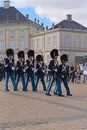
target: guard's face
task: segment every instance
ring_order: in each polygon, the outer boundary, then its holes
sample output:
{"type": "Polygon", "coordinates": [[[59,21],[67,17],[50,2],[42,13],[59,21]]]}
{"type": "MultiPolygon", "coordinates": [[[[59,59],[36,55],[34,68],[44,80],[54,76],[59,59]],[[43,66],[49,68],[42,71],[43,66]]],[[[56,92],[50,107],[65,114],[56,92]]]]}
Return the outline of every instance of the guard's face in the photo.
{"type": "Polygon", "coordinates": [[[64,65],[67,65],[67,61],[64,61],[64,65]]]}
{"type": "Polygon", "coordinates": [[[58,56],[56,56],[55,55],[54,60],[57,60],[58,58],[58,56]]]}
{"type": "Polygon", "coordinates": [[[23,58],[21,57],[19,58],[20,62],[23,58]]]}
{"type": "Polygon", "coordinates": [[[33,56],[29,56],[29,59],[32,60],[34,59],[33,56]]]}
{"type": "Polygon", "coordinates": [[[8,56],[10,57],[8,58],[13,59],[13,56],[11,55],[8,56]]]}

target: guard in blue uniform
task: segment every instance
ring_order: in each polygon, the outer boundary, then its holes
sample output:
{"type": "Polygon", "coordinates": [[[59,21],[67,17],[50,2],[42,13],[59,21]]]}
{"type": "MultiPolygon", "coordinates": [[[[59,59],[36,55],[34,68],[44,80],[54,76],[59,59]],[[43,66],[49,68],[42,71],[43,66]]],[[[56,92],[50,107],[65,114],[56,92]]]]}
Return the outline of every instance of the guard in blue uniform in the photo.
{"type": "Polygon", "coordinates": [[[34,60],[35,62],[34,57],[34,50],[29,50],[27,54],[28,54],[28,59],[26,61],[26,86],[25,84],[26,89],[27,91],[27,89],[29,78],[31,78],[32,87],[32,91],[37,91],[35,83],[34,74],[34,60]]]}
{"type": "Polygon", "coordinates": [[[69,70],[68,72],[66,66],[68,65],[66,63],[68,62],[68,58],[67,54],[63,54],[60,59],[61,59],[62,64],[60,64],[59,68],[60,72],[60,76],[66,90],[67,96],[72,96],[71,92],[70,94],[70,89],[68,85],[68,76],[69,70]]]}
{"type": "Polygon", "coordinates": [[[42,54],[41,56],[40,54],[36,56],[36,89],[39,81],[39,79],[40,79],[42,83],[43,87],[43,90],[46,91],[46,87],[44,78],[45,74],[45,68],[46,70],[45,66],[45,62],[44,64],[43,59],[42,54]]]}
{"type": "Polygon", "coordinates": [[[26,87],[25,86],[25,74],[24,76],[25,72],[25,62],[24,58],[25,56],[24,55],[24,51],[19,51],[17,55],[18,56],[18,60],[16,66],[16,87],[18,87],[19,79],[21,78],[22,79],[23,91],[27,91],[26,87]]]}
{"type": "Polygon", "coordinates": [[[5,75],[5,90],[8,91],[9,91],[8,87],[8,83],[10,77],[13,85],[13,89],[16,90],[18,89],[16,89],[15,78],[15,71],[14,58],[14,51],[10,48],[6,50],[7,58],[4,59],[4,63],[5,75]]]}
{"type": "Polygon", "coordinates": [[[50,53],[50,55],[52,59],[50,62],[49,66],[50,74],[50,80],[48,86],[46,90],[46,94],[47,96],[51,96],[50,91],[55,80],[56,82],[56,86],[54,90],[54,94],[60,96],[64,97],[63,96],[65,95],[62,95],[61,85],[61,81],[59,73],[59,69],[58,60],[57,60],[59,55],[58,52],[58,50],[57,49],[53,49],[50,53]]]}

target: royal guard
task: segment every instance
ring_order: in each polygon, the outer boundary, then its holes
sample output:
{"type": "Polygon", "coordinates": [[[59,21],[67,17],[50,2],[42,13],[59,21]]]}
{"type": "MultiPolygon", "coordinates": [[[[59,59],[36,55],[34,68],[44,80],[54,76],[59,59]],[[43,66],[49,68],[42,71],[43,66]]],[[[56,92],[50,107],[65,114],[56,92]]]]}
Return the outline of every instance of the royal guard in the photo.
{"type": "Polygon", "coordinates": [[[24,51],[20,50],[22,51],[20,51],[17,53],[18,59],[16,66],[16,88],[18,85],[20,77],[22,79],[23,91],[27,91],[27,89],[25,87],[25,74],[24,76],[25,72],[25,59],[24,61],[25,58],[24,51]]]}
{"type": "Polygon", "coordinates": [[[60,96],[64,97],[63,96],[65,95],[62,95],[61,86],[61,81],[59,73],[59,68],[58,59],[59,53],[58,55],[58,50],[57,49],[53,49],[52,51],[51,49],[50,55],[52,59],[49,64],[50,76],[50,80],[48,86],[46,90],[46,94],[47,96],[51,96],[50,91],[55,80],[56,82],[56,86],[54,90],[54,94],[60,96]]]}
{"type": "Polygon", "coordinates": [[[5,90],[8,91],[9,91],[8,87],[8,83],[10,77],[13,85],[13,89],[16,90],[15,77],[15,71],[14,58],[14,53],[13,49],[10,48],[6,50],[7,57],[4,59],[4,63],[5,75],[5,90]]]}
{"type": "Polygon", "coordinates": [[[72,96],[71,92],[70,94],[70,89],[68,85],[68,75],[69,71],[67,71],[66,65],[67,67],[68,58],[67,54],[64,54],[60,57],[61,61],[62,65],[61,63],[59,67],[60,72],[60,76],[66,90],[67,96],[72,96]]]}
{"type": "Polygon", "coordinates": [[[34,67],[35,64],[33,63],[35,62],[34,57],[34,50],[29,50],[27,54],[28,55],[28,59],[26,61],[26,86],[25,84],[26,89],[27,91],[27,89],[29,78],[31,78],[32,87],[32,91],[37,91],[35,84],[34,73],[35,68],[34,67]]]}
{"type": "Polygon", "coordinates": [[[43,86],[43,90],[46,91],[46,87],[44,78],[45,74],[45,72],[46,68],[44,67],[46,67],[44,62],[43,61],[43,56],[39,54],[39,55],[36,56],[36,89],[40,78],[41,81],[43,86]]]}

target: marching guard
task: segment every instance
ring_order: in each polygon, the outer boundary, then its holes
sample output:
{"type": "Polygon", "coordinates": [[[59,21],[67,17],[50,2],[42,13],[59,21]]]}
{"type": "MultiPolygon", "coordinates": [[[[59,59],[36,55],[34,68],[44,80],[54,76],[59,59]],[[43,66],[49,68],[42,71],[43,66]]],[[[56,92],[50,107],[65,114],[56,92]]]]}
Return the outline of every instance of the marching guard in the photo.
{"type": "Polygon", "coordinates": [[[4,62],[5,76],[5,90],[8,91],[9,91],[8,87],[8,83],[10,77],[13,85],[13,89],[16,90],[15,77],[15,71],[14,58],[14,53],[13,49],[10,48],[6,50],[7,57],[5,59],[4,57],[4,62]]]}
{"type": "MultiPolygon", "coordinates": [[[[22,79],[23,91],[27,91],[27,89],[25,88],[25,76],[24,76],[24,73],[25,73],[25,60],[24,59],[25,56],[24,56],[24,51],[21,50],[21,51],[20,51],[17,53],[17,56],[18,56],[18,60],[16,65],[16,87],[18,87],[19,80],[21,78],[22,79]]],[[[17,89],[17,88],[16,89],[17,89]]]]}
{"type": "Polygon", "coordinates": [[[59,55],[58,52],[58,50],[57,49],[53,49],[52,51],[51,49],[50,55],[52,59],[50,62],[49,66],[50,76],[50,80],[48,86],[46,90],[46,94],[47,96],[51,96],[50,91],[54,82],[55,80],[56,82],[56,86],[54,90],[54,94],[60,96],[64,97],[64,95],[62,95],[61,85],[61,81],[59,73],[59,69],[58,60],[57,60],[59,55]]]}
{"type": "Polygon", "coordinates": [[[46,91],[46,87],[44,78],[46,69],[45,63],[43,61],[43,56],[39,54],[36,56],[36,89],[39,81],[39,79],[40,79],[42,83],[43,87],[43,90],[46,91]]]}
{"type": "Polygon", "coordinates": [[[68,85],[68,73],[69,73],[66,68],[67,63],[66,65],[67,61],[68,63],[68,58],[67,54],[64,54],[60,57],[61,61],[62,65],[61,63],[59,67],[60,72],[60,76],[66,90],[67,96],[72,96],[71,92],[70,94],[70,89],[68,85]]]}
{"type": "Polygon", "coordinates": [[[34,57],[34,50],[29,50],[27,54],[28,55],[28,59],[26,61],[26,83],[25,86],[27,91],[29,89],[27,89],[29,78],[30,76],[31,79],[32,87],[32,91],[37,91],[35,83],[34,74],[34,60],[35,62],[34,57]]]}

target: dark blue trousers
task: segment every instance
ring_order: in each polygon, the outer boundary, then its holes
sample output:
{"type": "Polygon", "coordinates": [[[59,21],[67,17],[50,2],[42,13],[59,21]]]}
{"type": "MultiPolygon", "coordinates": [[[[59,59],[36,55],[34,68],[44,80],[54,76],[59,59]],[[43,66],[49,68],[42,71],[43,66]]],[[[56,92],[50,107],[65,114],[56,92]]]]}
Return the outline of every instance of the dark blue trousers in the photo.
{"type": "Polygon", "coordinates": [[[32,90],[35,90],[36,88],[35,81],[34,74],[31,74],[31,76],[28,72],[26,75],[26,79],[25,86],[27,90],[29,79],[30,78],[31,78],[32,88],[32,90]]]}
{"type": "Polygon", "coordinates": [[[70,87],[69,89],[67,78],[62,80],[65,88],[66,90],[67,95],[70,94],[70,87]]]}
{"type": "Polygon", "coordinates": [[[10,77],[12,82],[13,86],[13,89],[16,89],[15,78],[15,73],[13,72],[7,72],[6,70],[5,75],[5,87],[7,91],[8,87],[8,82],[10,77]]]}
{"type": "Polygon", "coordinates": [[[45,79],[44,81],[44,76],[38,77],[37,75],[36,78],[36,89],[39,81],[40,80],[41,80],[43,87],[44,92],[46,90],[45,79]]]}
{"type": "Polygon", "coordinates": [[[47,94],[51,92],[50,91],[55,80],[56,84],[56,86],[54,90],[54,92],[60,95],[62,95],[61,84],[61,80],[59,76],[58,75],[55,79],[54,77],[53,74],[50,78],[50,80],[47,88],[46,91],[47,94]]]}
{"type": "Polygon", "coordinates": [[[25,89],[25,79],[24,74],[21,75],[17,74],[16,77],[16,89],[17,89],[20,78],[21,78],[22,82],[23,89],[25,89]]]}

